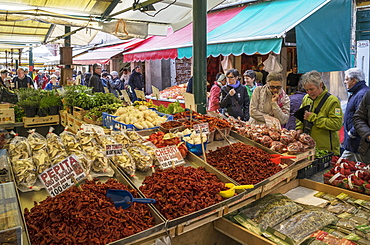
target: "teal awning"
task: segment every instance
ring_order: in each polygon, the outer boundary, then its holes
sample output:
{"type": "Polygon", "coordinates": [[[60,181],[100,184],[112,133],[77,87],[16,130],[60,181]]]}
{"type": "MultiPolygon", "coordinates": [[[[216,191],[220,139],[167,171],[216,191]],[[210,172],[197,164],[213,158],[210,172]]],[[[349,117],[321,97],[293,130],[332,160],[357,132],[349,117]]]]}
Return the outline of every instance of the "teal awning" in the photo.
{"type": "MultiPolygon", "coordinates": [[[[289,30],[295,27],[330,1],[331,0],[311,0],[307,1],[299,0],[273,0],[268,2],[252,3],[232,19],[208,33],[207,38],[208,47],[207,50],[207,56],[230,55],[230,54],[239,55],[243,53],[249,54],[253,54],[257,53],[264,54],[271,52],[280,53],[281,45],[278,49],[277,45],[289,30]]],[[[178,58],[188,57],[192,57],[192,43],[190,42],[178,49],[178,58]]]]}

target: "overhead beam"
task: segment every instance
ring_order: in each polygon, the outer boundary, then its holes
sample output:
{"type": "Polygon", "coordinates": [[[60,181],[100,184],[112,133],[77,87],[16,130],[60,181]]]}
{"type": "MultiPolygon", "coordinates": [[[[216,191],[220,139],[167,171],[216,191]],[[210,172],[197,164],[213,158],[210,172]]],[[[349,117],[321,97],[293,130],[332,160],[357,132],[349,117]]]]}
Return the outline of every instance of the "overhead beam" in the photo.
{"type": "Polygon", "coordinates": [[[138,4],[135,9],[133,7],[133,6],[122,10],[112,14],[107,17],[107,19],[109,19],[113,17],[126,12],[131,10],[137,10],[142,7],[145,6],[152,4],[154,4],[158,2],[160,2],[163,0],[148,0],[144,2],[138,4]]]}
{"type": "Polygon", "coordinates": [[[105,11],[101,16],[102,21],[103,20],[110,14],[111,14],[111,13],[117,5],[117,4],[121,2],[120,0],[113,0],[106,10],[105,11]]]}
{"type": "Polygon", "coordinates": [[[21,28],[25,28],[40,29],[49,29],[49,27],[38,27],[32,26],[16,25],[8,25],[0,24],[0,27],[6,27],[21,28]]]}
{"type": "Polygon", "coordinates": [[[79,31],[84,29],[86,27],[81,27],[73,31],[71,31],[69,32],[64,34],[64,35],[59,36],[49,41],[44,42],[47,43],[48,43],[57,41],[64,38],[69,37],[69,36],[74,34],[79,31]]]}
{"type": "Polygon", "coordinates": [[[34,36],[45,36],[45,32],[44,34],[35,34],[27,33],[23,33],[11,32],[13,33],[5,32],[0,32],[0,34],[15,35],[19,35],[34,36]]]}
{"type": "Polygon", "coordinates": [[[52,33],[55,28],[55,25],[54,24],[50,24],[52,25],[50,26],[48,31],[47,34],[46,34],[43,42],[45,43],[52,33]]]}

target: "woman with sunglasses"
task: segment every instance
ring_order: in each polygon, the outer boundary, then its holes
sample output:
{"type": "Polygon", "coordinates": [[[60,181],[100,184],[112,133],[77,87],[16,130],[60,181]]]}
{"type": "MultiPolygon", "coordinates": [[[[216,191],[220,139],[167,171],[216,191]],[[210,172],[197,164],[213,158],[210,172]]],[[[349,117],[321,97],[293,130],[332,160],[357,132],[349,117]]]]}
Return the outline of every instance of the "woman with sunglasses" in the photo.
{"type": "Polygon", "coordinates": [[[282,88],[282,84],[283,78],[281,73],[275,72],[270,72],[266,80],[266,84],[263,86],[258,86],[253,92],[251,101],[250,106],[250,115],[251,117],[249,121],[251,125],[261,125],[266,124],[265,116],[271,116],[277,118],[280,122],[281,126],[282,125],[286,124],[289,118],[290,114],[290,100],[282,88]]]}
{"type": "Polygon", "coordinates": [[[238,80],[239,76],[239,71],[236,69],[229,69],[226,74],[227,84],[221,88],[221,98],[220,107],[226,109],[226,111],[229,115],[242,120],[247,121],[249,120],[249,98],[248,93],[244,85],[238,80]]]}

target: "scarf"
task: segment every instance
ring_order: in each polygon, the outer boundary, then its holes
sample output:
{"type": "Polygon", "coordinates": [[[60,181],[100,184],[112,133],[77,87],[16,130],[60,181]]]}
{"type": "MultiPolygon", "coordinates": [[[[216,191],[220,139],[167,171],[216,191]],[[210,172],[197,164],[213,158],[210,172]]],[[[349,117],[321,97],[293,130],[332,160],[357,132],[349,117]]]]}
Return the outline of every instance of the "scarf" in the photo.
{"type": "MultiPolygon", "coordinates": [[[[261,112],[265,111],[264,110],[264,106],[266,102],[267,96],[270,92],[268,86],[266,85],[264,85],[261,90],[260,93],[260,101],[258,106],[258,110],[261,112]]],[[[286,96],[287,96],[283,89],[280,90],[282,91],[280,91],[277,103],[280,108],[283,106],[283,101],[284,101],[286,96]]],[[[271,103],[271,101],[268,102],[271,103]]]]}
{"type": "Polygon", "coordinates": [[[240,82],[241,81],[237,80],[236,84],[228,84],[228,86],[230,86],[234,88],[235,89],[240,86],[240,82]]]}

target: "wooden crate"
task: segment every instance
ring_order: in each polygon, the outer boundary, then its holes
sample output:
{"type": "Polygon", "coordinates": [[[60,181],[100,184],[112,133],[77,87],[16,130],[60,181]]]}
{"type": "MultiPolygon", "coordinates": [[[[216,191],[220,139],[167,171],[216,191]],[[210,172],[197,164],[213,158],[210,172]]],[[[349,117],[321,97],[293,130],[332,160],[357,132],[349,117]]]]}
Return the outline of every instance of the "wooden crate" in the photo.
{"type": "Polygon", "coordinates": [[[85,115],[88,111],[83,109],[79,107],[74,106],[73,109],[73,117],[74,115],[77,119],[82,120],[83,120],[83,119],[85,115]]]}
{"type": "Polygon", "coordinates": [[[0,109],[0,125],[3,124],[15,123],[15,117],[14,108],[9,108],[9,107],[6,109],[0,109]]]}
{"type": "Polygon", "coordinates": [[[68,113],[67,116],[67,125],[66,125],[70,131],[73,131],[74,130],[74,126],[76,118],[71,114],[68,113]]]}
{"type": "Polygon", "coordinates": [[[86,123],[82,120],[80,120],[76,118],[75,119],[74,121],[73,132],[77,133],[81,128],[82,124],[84,124],[86,123]]]}
{"type": "Polygon", "coordinates": [[[60,116],[58,115],[51,115],[53,116],[39,117],[38,116],[32,117],[23,117],[23,121],[24,125],[25,128],[36,127],[47,126],[56,125],[60,123],[60,116]]]}
{"type": "Polygon", "coordinates": [[[66,110],[62,110],[59,112],[60,116],[60,124],[64,127],[66,127],[67,126],[68,118],[67,116],[68,114],[66,110]]]}

